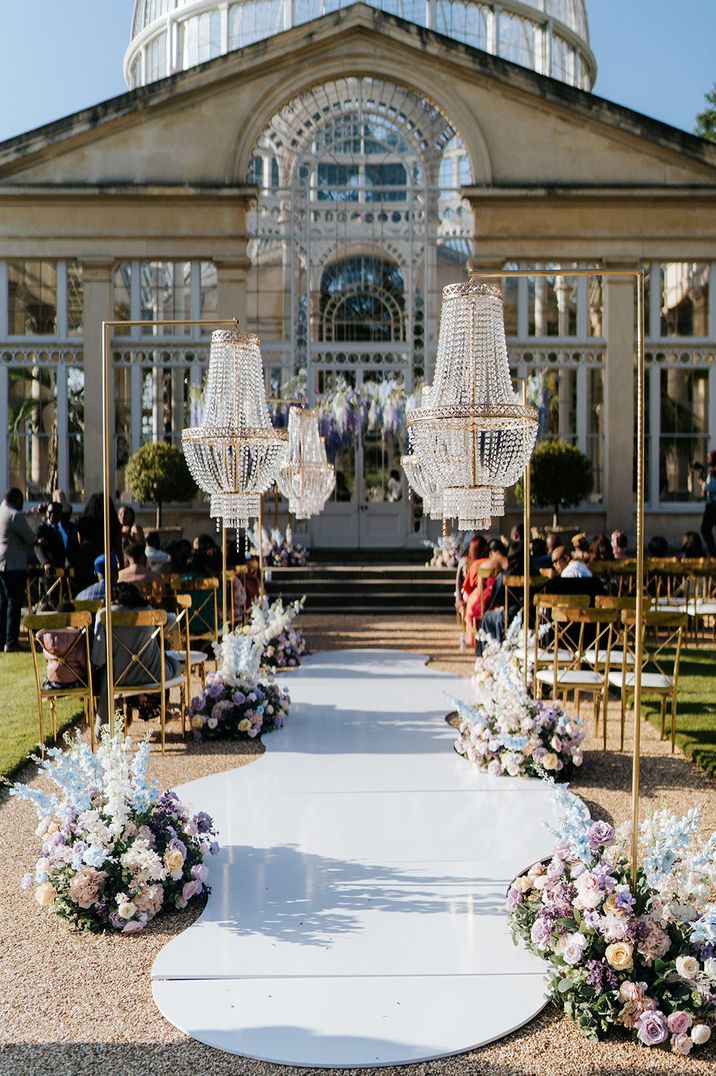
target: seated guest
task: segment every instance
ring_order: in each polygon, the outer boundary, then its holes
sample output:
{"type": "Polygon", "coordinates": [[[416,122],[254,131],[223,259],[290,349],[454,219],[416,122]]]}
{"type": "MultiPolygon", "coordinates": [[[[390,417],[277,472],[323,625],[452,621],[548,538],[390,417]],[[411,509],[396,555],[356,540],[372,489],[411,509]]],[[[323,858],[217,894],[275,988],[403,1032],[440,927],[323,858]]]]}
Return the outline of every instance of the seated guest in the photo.
{"type": "Polygon", "coordinates": [[[552,555],[552,566],[559,576],[566,579],[571,578],[591,578],[592,574],[588,567],[583,561],[574,559],[571,555],[566,546],[559,546],[554,551],[552,555]]]}
{"type": "Polygon", "coordinates": [[[627,558],[627,536],[622,530],[614,530],[611,535],[611,543],[614,560],[621,560],[627,558]]]}
{"type": "Polygon", "coordinates": [[[211,536],[207,534],[202,534],[195,538],[193,544],[193,551],[197,558],[197,564],[203,564],[205,569],[204,574],[208,576],[221,577],[222,567],[222,559],[221,550],[211,536]]]}
{"type": "Polygon", "coordinates": [[[481,536],[475,536],[471,541],[471,557],[463,583],[461,594],[461,609],[464,614],[465,634],[463,642],[472,643],[475,633],[479,628],[484,611],[489,607],[489,603],[495,584],[495,577],[499,569],[492,554],[490,554],[486,540],[481,536]],[[482,587],[480,583],[480,568],[493,567],[493,573],[487,578],[482,578],[482,587]]]}
{"type": "Polygon", "coordinates": [[[260,581],[259,564],[257,559],[251,558],[246,565],[246,574],[243,581],[246,594],[247,608],[250,608],[254,601],[259,597],[260,591],[260,581]]]}
{"type": "Polygon", "coordinates": [[[145,543],[145,537],[143,529],[140,525],[136,523],[136,516],[134,510],[131,506],[125,505],[118,510],[118,515],[121,531],[121,538],[123,550],[131,544],[145,543]]]}
{"type": "MultiPolygon", "coordinates": [[[[79,628],[69,626],[64,628],[41,629],[35,637],[43,652],[47,665],[46,677],[42,684],[42,688],[64,688],[87,685],[86,647],[79,628]]],[[[58,613],[72,613],[75,607],[70,601],[59,604],[58,613]]]]}
{"type": "Polygon", "coordinates": [[[667,540],[662,536],[652,536],[647,545],[647,556],[651,558],[664,558],[669,556],[669,545],[667,540]]]}
{"type": "Polygon", "coordinates": [[[589,544],[585,533],[579,533],[574,535],[571,541],[572,547],[572,559],[578,561],[587,562],[589,558],[589,544]]]}
{"type": "MultiPolygon", "coordinates": [[[[112,653],[114,682],[122,687],[145,685],[161,681],[161,646],[158,635],[152,638],[157,629],[153,627],[113,627],[113,644],[112,653]],[[141,653],[141,661],[132,661],[132,655],[141,653]]],[[[98,613],[96,620],[91,654],[93,665],[98,668],[100,677],[100,694],[99,717],[105,723],[108,719],[108,697],[106,677],[106,645],[104,625],[98,613]]],[[[113,589],[112,611],[130,611],[148,608],[148,604],[135,585],[118,582],[113,589]]],[[[164,659],[165,678],[169,680],[177,675],[181,666],[178,658],[165,652],[164,659]]]]}
{"type": "Polygon", "coordinates": [[[594,537],[589,545],[589,556],[587,563],[594,561],[610,561],[614,559],[611,543],[605,534],[601,534],[594,537]]]}
{"type": "Polygon", "coordinates": [[[57,488],[53,493],[52,498],[53,502],[59,503],[61,510],[61,518],[64,524],[71,526],[70,522],[73,512],[71,503],[65,491],[57,488]]]}
{"type": "Polygon", "coordinates": [[[180,574],[186,571],[192,552],[192,544],[186,539],[179,539],[171,542],[167,549],[170,559],[170,571],[175,574],[180,574]]]}
{"type": "MultiPolygon", "coordinates": [[[[483,615],[480,630],[500,643],[504,640],[506,628],[520,609],[520,596],[512,590],[512,602],[507,609],[508,625],[505,624],[505,593],[504,576],[523,575],[524,569],[524,555],[521,543],[513,543],[505,556],[503,550],[497,550],[493,553],[495,565],[501,565],[491,597],[489,607],[483,615]]],[[[478,639],[477,650],[479,656],[482,651],[481,643],[478,639]]]]}
{"type": "Polygon", "coordinates": [[[167,568],[171,559],[170,554],[161,548],[159,532],[155,531],[149,531],[146,537],[146,546],[145,551],[148,564],[152,570],[160,572],[167,568]]]}
{"type": "Polygon", "coordinates": [[[551,555],[548,550],[546,541],[541,538],[534,538],[531,543],[531,570],[537,572],[542,568],[551,568],[551,555]]]}
{"type": "Polygon", "coordinates": [[[702,558],[706,556],[700,535],[697,532],[689,531],[683,535],[681,550],[681,557],[685,559],[702,558]]]}
{"type": "Polygon", "coordinates": [[[146,597],[155,596],[159,597],[164,590],[164,583],[160,574],[152,570],[148,565],[144,543],[131,543],[125,549],[125,557],[128,564],[119,572],[118,582],[131,584],[137,587],[146,597]]]}
{"type": "MultiPolygon", "coordinates": [[[[94,571],[97,581],[93,584],[85,588],[75,595],[75,600],[79,601],[104,599],[105,595],[105,558],[103,554],[94,559],[94,571]]],[[[111,553],[110,565],[113,579],[116,576],[119,564],[118,559],[114,553],[111,553]]]]}

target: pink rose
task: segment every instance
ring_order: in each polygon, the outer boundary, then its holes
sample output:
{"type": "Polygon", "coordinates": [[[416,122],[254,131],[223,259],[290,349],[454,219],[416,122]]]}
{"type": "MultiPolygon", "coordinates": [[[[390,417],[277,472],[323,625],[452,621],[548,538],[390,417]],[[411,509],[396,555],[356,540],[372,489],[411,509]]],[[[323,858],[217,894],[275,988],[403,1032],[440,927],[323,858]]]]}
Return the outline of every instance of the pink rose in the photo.
{"type": "Polygon", "coordinates": [[[693,1043],[689,1034],[677,1034],[672,1037],[671,1044],[672,1051],[676,1054],[683,1056],[687,1056],[691,1051],[693,1047],[693,1043]]]}
{"type": "Polygon", "coordinates": [[[148,920],[152,919],[160,912],[164,898],[164,889],[162,885],[154,884],[147,887],[134,897],[134,903],[137,911],[146,915],[148,920]]]}
{"type": "Polygon", "coordinates": [[[201,892],[202,888],[202,884],[196,881],[195,879],[184,884],[182,891],[182,898],[186,903],[195,895],[201,892]]]}
{"type": "Polygon", "coordinates": [[[684,1035],[691,1027],[693,1023],[693,1019],[689,1013],[683,1010],[679,1010],[667,1016],[667,1022],[669,1030],[674,1036],[684,1035]]]}
{"type": "Polygon", "coordinates": [[[143,921],[135,920],[131,920],[126,923],[121,932],[124,934],[135,934],[139,932],[144,928],[145,924],[143,921]]]}

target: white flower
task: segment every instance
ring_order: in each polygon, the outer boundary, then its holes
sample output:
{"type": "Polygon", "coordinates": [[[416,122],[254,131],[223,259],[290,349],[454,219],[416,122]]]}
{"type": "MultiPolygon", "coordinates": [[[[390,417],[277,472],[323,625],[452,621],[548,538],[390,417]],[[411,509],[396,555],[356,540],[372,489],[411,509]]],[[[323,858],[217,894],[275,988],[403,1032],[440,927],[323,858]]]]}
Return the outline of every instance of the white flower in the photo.
{"type": "Polygon", "coordinates": [[[136,911],[136,905],[130,901],[125,901],[118,905],[118,913],[120,917],[126,920],[131,920],[136,911]]]}
{"type": "Polygon", "coordinates": [[[716,957],[711,957],[704,962],[704,971],[706,975],[713,979],[716,979],[716,957]]]}
{"type": "Polygon", "coordinates": [[[698,974],[700,967],[698,960],[691,956],[679,956],[676,961],[676,971],[681,977],[687,980],[691,980],[698,974]]]}
{"type": "Polygon", "coordinates": [[[705,1024],[695,1024],[690,1033],[693,1043],[698,1046],[703,1045],[711,1039],[711,1030],[709,1026],[705,1024]]]}

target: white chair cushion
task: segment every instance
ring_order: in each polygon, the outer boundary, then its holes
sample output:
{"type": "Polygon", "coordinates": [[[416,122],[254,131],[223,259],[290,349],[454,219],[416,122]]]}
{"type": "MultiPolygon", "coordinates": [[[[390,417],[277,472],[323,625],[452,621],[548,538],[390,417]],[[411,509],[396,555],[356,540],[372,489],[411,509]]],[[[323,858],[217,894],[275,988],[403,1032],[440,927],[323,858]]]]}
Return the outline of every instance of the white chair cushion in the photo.
{"type": "MultiPolygon", "coordinates": [[[[554,662],[554,650],[551,648],[539,648],[537,654],[537,658],[538,662],[554,662]]],[[[574,653],[565,648],[558,648],[557,655],[559,663],[568,663],[574,661],[574,653]]]]}
{"type": "MultiPolygon", "coordinates": [[[[190,664],[192,665],[202,664],[207,660],[208,656],[205,652],[201,651],[190,650],[190,664]]],[[[166,654],[171,656],[182,663],[185,663],[186,657],[185,651],[167,650],[166,654]]]]}
{"type": "Polygon", "coordinates": [[[716,601],[710,600],[697,600],[695,604],[692,602],[684,607],[691,615],[704,616],[712,616],[716,615],[716,601]]]}
{"type": "MultiPolygon", "coordinates": [[[[557,687],[599,687],[604,684],[604,676],[592,670],[567,670],[558,670],[557,679],[557,687]]],[[[554,671],[549,669],[545,669],[537,671],[537,679],[545,683],[554,684],[554,671]]]]}
{"type": "MultiPolygon", "coordinates": [[[[673,678],[657,672],[642,673],[641,680],[642,688],[654,690],[669,691],[673,690],[673,678]]],[[[621,688],[624,685],[623,680],[623,676],[621,672],[610,672],[608,678],[610,685],[621,688]]],[[[635,678],[635,672],[630,672],[626,674],[626,681],[625,686],[629,688],[634,686],[635,678]]]]}
{"type": "MultiPolygon", "coordinates": [[[[587,662],[591,664],[602,664],[606,661],[607,651],[603,650],[595,651],[593,648],[585,652],[584,657],[587,662]]],[[[623,660],[623,651],[618,649],[612,649],[610,655],[610,666],[621,665],[623,660]]],[[[633,665],[635,660],[632,653],[627,652],[626,661],[628,665],[633,665]]]]}

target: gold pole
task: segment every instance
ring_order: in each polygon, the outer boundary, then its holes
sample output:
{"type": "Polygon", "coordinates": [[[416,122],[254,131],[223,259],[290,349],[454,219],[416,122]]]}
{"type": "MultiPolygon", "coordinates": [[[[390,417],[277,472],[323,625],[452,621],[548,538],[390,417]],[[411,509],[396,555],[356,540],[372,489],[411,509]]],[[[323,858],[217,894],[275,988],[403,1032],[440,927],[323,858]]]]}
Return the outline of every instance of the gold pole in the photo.
{"type": "Polygon", "coordinates": [[[112,469],[112,449],[110,427],[110,407],[112,398],[110,394],[110,345],[111,323],[103,322],[102,331],[102,430],[103,452],[103,514],[105,573],[105,629],[107,701],[110,735],[114,735],[114,691],[113,668],[113,643],[111,593],[112,589],[110,507],[111,481],[112,469]]]}
{"type": "Polygon", "coordinates": [[[644,272],[640,270],[636,278],[637,290],[637,473],[636,524],[636,595],[634,713],[632,774],[632,810],[631,865],[632,884],[636,886],[638,867],[638,842],[640,778],[641,694],[644,630],[644,520],[645,498],[644,484],[645,442],[645,373],[644,312],[645,289],[644,272]]]}
{"type": "Polygon", "coordinates": [[[223,617],[223,633],[226,634],[228,629],[228,603],[227,570],[227,540],[225,520],[222,517],[221,524],[222,552],[222,595],[223,617]]]}
{"type": "MultiPolygon", "coordinates": [[[[530,541],[531,519],[531,457],[528,457],[523,478],[523,547],[524,561],[523,612],[523,672],[525,689],[528,690],[528,660],[529,656],[528,637],[530,584],[530,541]]],[[[522,390],[523,404],[527,405],[527,378],[525,377],[522,390]]]]}
{"type": "Polygon", "coordinates": [[[263,494],[259,494],[259,512],[257,522],[258,542],[259,576],[260,596],[262,599],[265,593],[264,580],[263,553],[263,541],[262,537],[263,525],[263,494]]]}

